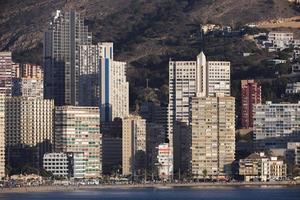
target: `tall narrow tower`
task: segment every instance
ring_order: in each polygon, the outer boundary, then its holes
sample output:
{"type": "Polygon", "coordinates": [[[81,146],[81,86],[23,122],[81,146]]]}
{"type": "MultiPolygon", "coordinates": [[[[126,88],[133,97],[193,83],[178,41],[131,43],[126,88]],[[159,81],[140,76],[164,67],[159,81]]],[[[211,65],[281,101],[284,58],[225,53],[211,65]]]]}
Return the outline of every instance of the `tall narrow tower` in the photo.
{"type": "Polygon", "coordinates": [[[44,85],[45,91],[43,96],[47,99],[54,99],[56,105],[77,105],[79,96],[78,92],[79,90],[79,49],[80,45],[87,45],[92,43],[92,37],[90,32],[88,32],[88,27],[84,25],[84,21],[78,12],[73,11],[65,12],[57,11],[52,21],[48,30],[44,35],[44,48],[43,52],[44,56],[44,70],[45,74],[44,85]]]}

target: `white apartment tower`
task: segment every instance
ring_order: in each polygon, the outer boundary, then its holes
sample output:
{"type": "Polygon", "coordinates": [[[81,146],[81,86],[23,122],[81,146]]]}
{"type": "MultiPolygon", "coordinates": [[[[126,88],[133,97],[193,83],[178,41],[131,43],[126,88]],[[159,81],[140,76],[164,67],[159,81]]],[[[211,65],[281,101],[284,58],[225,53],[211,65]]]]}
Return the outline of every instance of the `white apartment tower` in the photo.
{"type": "Polygon", "coordinates": [[[122,118],[129,116],[129,84],[126,79],[126,63],[124,62],[114,61],[113,54],[113,43],[104,42],[106,43],[98,43],[100,54],[99,68],[100,70],[100,103],[101,121],[112,121],[115,117],[122,118]]]}
{"type": "Polygon", "coordinates": [[[189,115],[190,111],[190,98],[197,96],[213,96],[217,93],[222,93],[226,96],[230,96],[230,62],[218,61],[207,61],[203,51],[197,57],[197,61],[169,61],[169,94],[168,117],[168,134],[170,146],[174,148],[174,170],[179,171],[177,170],[186,171],[189,167],[189,154],[191,142],[191,131],[189,127],[190,123],[189,115]]]}
{"type": "Polygon", "coordinates": [[[113,43],[106,42],[104,43],[99,43],[96,45],[80,45],[80,59],[79,103],[80,106],[100,106],[101,120],[102,122],[113,121],[115,117],[122,118],[129,116],[129,85],[126,79],[126,63],[124,62],[115,61],[113,55],[113,43]]]}

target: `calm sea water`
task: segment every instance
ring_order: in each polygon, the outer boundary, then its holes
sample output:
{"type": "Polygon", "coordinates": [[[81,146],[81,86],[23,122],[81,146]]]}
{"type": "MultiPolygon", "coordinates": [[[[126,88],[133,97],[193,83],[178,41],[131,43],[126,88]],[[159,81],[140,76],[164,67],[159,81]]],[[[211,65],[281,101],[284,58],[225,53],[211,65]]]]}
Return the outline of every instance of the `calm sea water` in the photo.
{"type": "Polygon", "coordinates": [[[140,200],[209,200],[278,200],[300,200],[300,187],[294,187],[290,188],[211,188],[207,189],[183,188],[159,189],[153,189],[149,188],[145,189],[116,189],[94,190],[67,192],[36,193],[0,194],[0,200],[69,200],[67,199],[76,200],[140,200]]]}

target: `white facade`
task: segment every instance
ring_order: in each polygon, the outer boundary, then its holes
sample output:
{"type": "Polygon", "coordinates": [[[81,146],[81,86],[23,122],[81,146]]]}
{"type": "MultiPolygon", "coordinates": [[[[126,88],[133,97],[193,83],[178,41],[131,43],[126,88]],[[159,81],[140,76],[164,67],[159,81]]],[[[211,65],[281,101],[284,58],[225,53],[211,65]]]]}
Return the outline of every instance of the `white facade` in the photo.
{"type": "Polygon", "coordinates": [[[270,43],[269,49],[270,53],[271,51],[275,51],[279,50],[281,51],[285,49],[291,47],[289,46],[293,45],[294,40],[293,33],[289,32],[275,32],[273,31],[268,34],[268,39],[267,43],[270,43]]]}
{"type": "Polygon", "coordinates": [[[126,79],[126,63],[124,62],[114,61],[113,54],[113,43],[99,43],[100,59],[100,99],[101,117],[101,121],[112,121],[115,117],[122,118],[129,116],[129,84],[126,79]]]}
{"type": "Polygon", "coordinates": [[[69,173],[69,163],[67,154],[63,153],[46,153],[48,154],[44,154],[43,161],[43,167],[46,171],[51,172],[54,176],[63,177],[68,177],[69,173]]]}
{"type": "Polygon", "coordinates": [[[173,171],[173,154],[172,149],[167,142],[163,144],[160,144],[158,147],[158,157],[157,155],[158,163],[158,171],[160,179],[162,179],[167,180],[172,179],[173,171]]]}
{"type": "Polygon", "coordinates": [[[44,96],[44,89],[43,84],[44,84],[42,79],[32,78],[21,78],[13,81],[14,84],[13,89],[14,87],[13,94],[15,96],[32,97],[36,97],[43,98],[44,96]]]}
{"type": "Polygon", "coordinates": [[[300,103],[282,103],[278,104],[270,102],[266,102],[266,104],[256,104],[253,111],[254,113],[254,125],[253,129],[254,135],[254,139],[257,143],[258,147],[269,148],[286,148],[287,142],[297,140],[300,138],[300,103]]]}
{"type": "Polygon", "coordinates": [[[286,94],[295,94],[300,93],[300,82],[294,82],[296,83],[291,83],[287,84],[286,89],[286,94]]]}
{"type": "Polygon", "coordinates": [[[208,64],[207,86],[208,96],[213,96],[218,93],[221,93],[227,96],[230,96],[230,62],[218,61],[209,61],[208,64]]]}

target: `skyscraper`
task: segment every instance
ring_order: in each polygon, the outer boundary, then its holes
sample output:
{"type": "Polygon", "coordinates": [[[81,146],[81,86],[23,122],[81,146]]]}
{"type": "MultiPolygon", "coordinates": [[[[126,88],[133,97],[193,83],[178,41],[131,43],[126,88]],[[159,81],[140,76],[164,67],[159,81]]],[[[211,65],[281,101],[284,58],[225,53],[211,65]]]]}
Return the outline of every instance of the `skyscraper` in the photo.
{"type": "Polygon", "coordinates": [[[79,105],[82,106],[99,106],[100,104],[100,78],[99,69],[100,53],[99,46],[97,45],[81,45],[80,48],[80,67],[79,90],[79,105]]]}
{"type": "Polygon", "coordinates": [[[82,159],[85,161],[84,170],[84,178],[96,178],[101,177],[102,173],[102,154],[101,150],[102,140],[102,136],[100,132],[100,116],[98,107],[90,107],[68,106],[59,106],[55,108],[55,152],[72,153],[82,153],[84,158],[82,159]]]}
{"type": "Polygon", "coordinates": [[[44,95],[46,99],[54,99],[56,105],[77,105],[79,100],[79,78],[80,74],[79,63],[79,51],[80,45],[88,45],[92,43],[92,36],[90,32],[88,32],[88,27],[84,25],[84,21],[80,15],[80,14],[74,11],[62,12],[57,10],[48,30],[44,35],[44,70],[45,74],[44,83],[45,92],[44,95]]]}
{"type": "Polygon", "coordinates": [[[174,148],[173,152],[174,154],[174,170],[176,171],[180,170],[186,172],[189,168],[189,156],[191,132],[189,127],[190,123],[189,112],[190,114],[190,98],[197,96],[213,96],[217,93],[222,93],[230,97],[230,62],[220,61],[206,61],[206,57],[202,51],[197,57],[197,61],[169,61],[169,92],[168,125],[168,134],[170,146],[174,148]]]}
{"type": "Polygon", "coordinates": [[[126,62],[114,61],[113,52],[113,43],[99,43],[100,55],[100,101],[101,121],[112,121],[115,117],[122,118],[129,116],[129,84],[126,79],[126,62]]]}
{"type": "Polygon", "coordinates": [[[12,56],[11,52],[0,52],[0,94],[3,94],[7,96],[11,96],[12,94],[12,69],[13,67],[12,56]]]}
{"type": "Polygon", "coordinates": [[[80,87],[79,96],[79,105],[96,106],[100,106],[101,120],[103,122],[107,122],[112,121],[116,118],[123,118],[129,115],[129,85],[126,79],[126,63],[117,61],[114,60],[113,51],[113,43],[106,42],[104,43],[98,43],[98,45],[80,45],[80,79],[79,83],[80,87]]]}
{"type": "Polygon", "coordinates": [[[193,97],[191,101],[191,129],[192,133],[191,140],[191,172],[194,178],[208,178],[204,176],[211,176],[216,177],[220,175],[231,174],[231,165],[235,158],[235,101],[234,97],[224,96],[222,93],[214,97],[193,97]]]}
{"type": "Polygon", "coordinates": [[[0,180],[5,177],[5,96],[4,94],[0,94],[0,180]]]}
{"type": "Polygon", "coordinates": [[[241,115],[242,122],[241,120],[242,126],[242,127],[247,129],[253,127],[253,108],[255,104],[260,104],[261,102],[261,86],[254,80],[241,80],[241,104],[242,102],[241,109],[242,117],[241,115]]]}
{"type": "Polygon", "coordinates": [[[122,163],[123,175],[130,175],[130,174],[134,176],[143,172],[146,167],[146,121],[139,116],[132,115],[125,118],[123,122],[122,145],[122,163]]]}
{"type": "Polygon", "coordinates": [[[42,167],[42,162],[43,154],[52,151],[53,141],[53,126],[54,104],[54,100],[46,100],[39,98],[17,97],[7,97],[5,101],[5,109],[6,143],[9,164],[13,167],[18,167],[26,165],[24,164],[29,164],[35,167],[42,167]]]}

